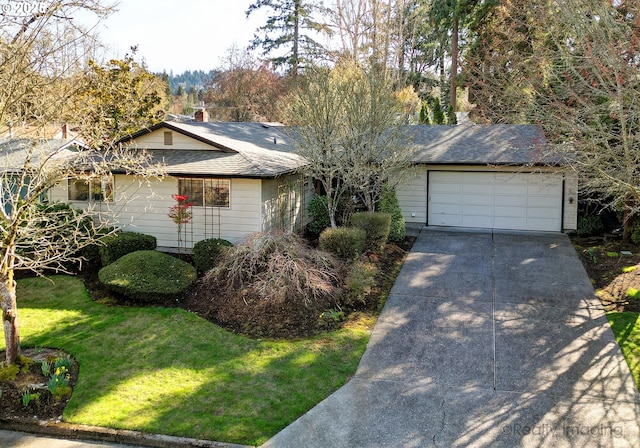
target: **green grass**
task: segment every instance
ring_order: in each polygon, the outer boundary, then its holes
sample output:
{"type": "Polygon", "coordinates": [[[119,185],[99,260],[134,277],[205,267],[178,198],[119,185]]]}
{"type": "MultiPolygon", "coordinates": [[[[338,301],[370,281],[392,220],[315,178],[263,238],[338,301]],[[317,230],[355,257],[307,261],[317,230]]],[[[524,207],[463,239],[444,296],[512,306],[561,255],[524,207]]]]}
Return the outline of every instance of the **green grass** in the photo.
{"type": "MultiPolygon", "coordinates": [[[[56,276],[53,283],[43,279],[25,279],[18,282],[19,319],[23,346],[59,348],[71,354],[79,362],[80,374],[71,399],[64,413],[64,419],[69,422],[253,445],[261,444],[346,382],[354,372],[367,343],[373,322],[369,319],[318,337],[299,341],[258,341],[235,335],[181,309],[109,307],[91,301],[81,281],[72,277],[56,276]]],[[[5,349],[2,335],[0,349],[5,349]]]]}
{"type": "Polygon", "coordinates": [[[637,387],[640,389],[640,313],[628,312],[620,313],[608,313],[607,316],[615,335],[616,339],[629,366],[637,387]]]}

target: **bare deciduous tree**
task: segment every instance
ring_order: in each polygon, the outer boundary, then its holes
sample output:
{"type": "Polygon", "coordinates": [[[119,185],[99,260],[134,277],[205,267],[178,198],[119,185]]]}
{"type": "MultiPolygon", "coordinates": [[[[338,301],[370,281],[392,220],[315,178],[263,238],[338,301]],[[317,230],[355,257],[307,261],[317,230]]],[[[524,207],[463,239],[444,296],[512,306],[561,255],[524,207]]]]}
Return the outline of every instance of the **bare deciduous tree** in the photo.
{"type": "Polygon", "coordinates": [[[238,122],[255,121],[279,121],[276,105],[279,99],[284,93],[286,89],[286,79],[278,75],[264,62],[256,60],[249,51],[245,51],[232,47],[225,58],[225,65],[207,87],[204,97],[207,104],[214,109],[216,118],[221,120],[238,122]]]}
{"type": "MultiPolygon", "coordinates": [[[[113,144],[118,135],[112,134],[105,140],[100,132],[101,149],[90,149],[84,145],[50,138],[50,128],[63,117],[81,122],[78,112],[84,115],[87,111],[74,109],[76,95],[83,90],[82,73],[78,70],[86,67],[90,52],[83,50],[78,52],[72,47],[80,42],[84,45],[88,35],[74,24],[74,15],[81,11],[90,11],[100,15],[108,13],[110,8],[98,0],[60,0],[42,3],[42,11],[39,7],[26,14],[0,14],[0,129],[9,135],[0,141],[0,291],[6,348],[6,363],[14,363],[20,352],[20,344],[14,271],[25,269],[41,274],[49,271],[68,272],[70,262],[79,261],[82,248],[97,241],[103,229],[113,223],[114,214],[108,201],[99,201],[100,207],[89,204],[85,210],[76,211],[53,204],[46,204],[43,199],[51,188],[72,178],[98,186],[101,195],[108,183],[108,176],[114,171],[140,175],[140,179],[161,175],[160,167],[152,166],[144,152],[126,151],[113,144]],[[69,34],[69,27],[79,34],[69,34]]],[[[108,123],[108,106],[114,98],[103,97],[90,105],[96,111],[96,123],[108,123]]],[[[119,101],[137,101],[134,96],[119,101]]],[[[110,84],[110,79],[103,79],[103,83],[110,84]]]]}
{"type": "Polygon", "coordinates": [[[366,71],[355,62],[343,62],[333,69],[317,68],[308,74],[290,99],[288,113],[289,123],[297,125],[290,130],[292,138],[296,141],[299,154],[306,158],[309,164],[306,172],[321,183],[327,197],[327,206],[332,227],[336,226],[335,214],[340,196],[346,192],[359,195],[369,210],[373,211],[384,186],[402,181],[406,166],[411,164],[414,148],[405,132],[406,114],[391,81],[381,73],[366,71]]]}

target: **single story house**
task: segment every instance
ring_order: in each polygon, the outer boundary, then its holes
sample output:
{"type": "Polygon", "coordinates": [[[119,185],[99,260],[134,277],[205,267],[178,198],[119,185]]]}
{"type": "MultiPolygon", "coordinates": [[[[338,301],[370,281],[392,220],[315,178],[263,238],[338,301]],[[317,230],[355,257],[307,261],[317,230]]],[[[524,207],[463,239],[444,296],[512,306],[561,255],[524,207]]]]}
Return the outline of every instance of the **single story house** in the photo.
{"type": "Polygon", "coordinates": [[[99,179],[94,182],[71,180],[51,190],[49,200],[67,202],[77,207],[86,207],[89,203],[116,215],[118,224],[125,229],[156,236],[159,247],[170,248],[178,246],[177,226],[168,215],[171,207],[177,203],[173,195],[187,196],[191,204],[192,220],[183,226],[182,241],[188,249],[205,238],[221,238],[237,243],[252,233],[276,228],[299,229],[303,228],[307,201],[312,197],[312,183],[299,174],[306,161],[294,153],[290,140],[279,130],[279,126],[262,123],[234,123],[208,122],[204,121],[188,122],[163,122],[141,131],[121,141],[126,147],[148,151],[153,160],[164,165],[166,174],[163,178],[146,182],[124,173],[114,173],[110,179],[99,179]]]}
{"type": "Polygon", "coordinates": [[[541,128],[534,125],[465,125],[452,126],[414,126],[410,130],[418,152],[413,160],[416,170],[415,177],[401,184],[396,191],[406,222],[435,226],[506,229],[538,231],[572,231],[577,229],[578,180],[576,175],[563,169],[561,160],[545,153],[546,141],[541,128]]]}
{"type": "MultiPolygon", "coordinates": [[[[172,195],[188,196],[194,218],[183,228],[182,240],[188,248],[201,239],[216,237],[237,243],[252,233],[277,228],[302,229],[307,222],[306,209],[313,192],[312,181],[299,173],[307,162],[295,153],[295,146],[278,125],[259,123],[196,122],[163,122],[130,136],[121,142],[127,146],[147,150],[154,160],[165,165],[167,176],[147,184],[125,174],[114,173],[111,179],[101,179],[94,182],[71,180],[51,190],[49,199],[64,201],[81,208],[89,203],[116,212],[118,221],[125,229],[154,235],[162,248],[178,247],[177,227],[168,216],[170,207],[176,203],[172,195]]],[[[540,127],[529,125],[459,125],[455,126],[412,126],[408,128],[417,150],[412,175],[398,186],[397,194],[406,222],[434,226],[507,229],[539,231],[569,231],[577,229],[577,177],[564,170],[560,160],[545,155],[545,139],[540,127]]]]}

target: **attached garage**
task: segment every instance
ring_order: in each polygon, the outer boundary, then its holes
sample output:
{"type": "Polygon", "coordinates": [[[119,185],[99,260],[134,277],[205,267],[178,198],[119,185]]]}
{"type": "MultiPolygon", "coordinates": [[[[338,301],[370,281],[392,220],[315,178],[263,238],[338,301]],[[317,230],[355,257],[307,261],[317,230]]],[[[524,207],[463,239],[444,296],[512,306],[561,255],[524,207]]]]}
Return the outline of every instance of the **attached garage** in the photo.
{"type": "Polygon", "coordinates": [[[563,183],[562,176],[556,174],[528,173],[463,172],[451,171],[430,171],[428,179],[428,225],[445,226],[548,231],[562,231],[562,205],[563,183]]]}
{"type": "Polygon", "coordinates": [[[456,126],[414,126],[414,140],[419,150],[415,160],[414,177],[401,184],[397,189],[398,197],[406,222],[437,226],[555,232],[576,230],[577,224],[577,178],[565,171],[558,161],[544,155],[545,140],[540,127],[527,125],[460,125],[456,126]]]}

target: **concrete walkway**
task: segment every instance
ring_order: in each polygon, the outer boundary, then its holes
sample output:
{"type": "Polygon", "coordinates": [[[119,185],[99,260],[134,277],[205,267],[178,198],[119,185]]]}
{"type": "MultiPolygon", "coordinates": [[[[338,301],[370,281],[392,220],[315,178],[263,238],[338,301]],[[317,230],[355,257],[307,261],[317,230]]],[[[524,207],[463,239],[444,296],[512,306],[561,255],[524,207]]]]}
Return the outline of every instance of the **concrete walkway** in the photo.
{"type": "Polygon", "coordinates": [[[263,447],[324,448],[489,446],[494,447],[612,447],[639,446],[640,396],[585,272],[566,235],[499,232],[469,232],[423,229],[398,277],[353,380],[267,442],[263,447]]]}

